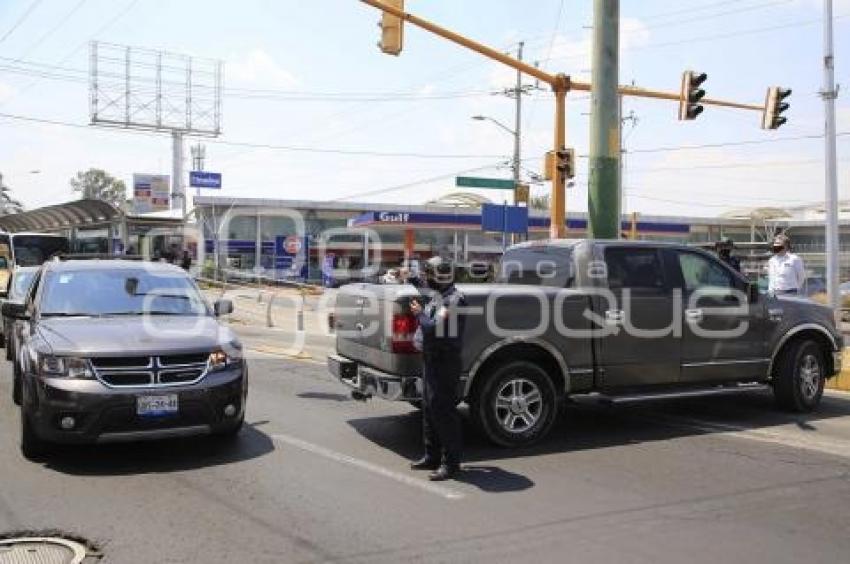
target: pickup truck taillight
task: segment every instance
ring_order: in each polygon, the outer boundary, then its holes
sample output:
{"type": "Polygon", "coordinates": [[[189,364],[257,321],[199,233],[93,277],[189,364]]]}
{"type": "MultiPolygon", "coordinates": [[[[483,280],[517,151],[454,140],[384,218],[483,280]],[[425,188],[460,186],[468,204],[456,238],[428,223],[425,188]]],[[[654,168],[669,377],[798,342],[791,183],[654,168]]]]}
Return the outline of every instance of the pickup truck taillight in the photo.
{"type": "Polygon", "coordinates": [[[418,352],[414,346],[414,337],[418,324],[416,319],[411,313],[405,314],[394,314],[392,321],[392,334],[391,349],[393,353],[400,354],[414,354],[418,352]]]}

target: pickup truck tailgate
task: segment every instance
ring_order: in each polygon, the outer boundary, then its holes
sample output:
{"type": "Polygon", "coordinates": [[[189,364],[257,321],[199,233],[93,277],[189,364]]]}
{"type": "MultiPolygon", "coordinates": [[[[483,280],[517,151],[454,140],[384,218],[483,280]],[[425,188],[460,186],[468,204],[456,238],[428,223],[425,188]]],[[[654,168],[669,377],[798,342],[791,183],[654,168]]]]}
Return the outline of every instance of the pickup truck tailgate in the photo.
{"type": "Polygon", "coordinates": [[[398,352],[393,349],[393,317],[409,313],[410,298],[420,295],[412,285],[402,285],[350,284],[340,288],[336,301],[335,316],[336,347],[338,355],[381,371],[400,376],[416,376],[421,374],[421,356],[412,351],[398,352]]]}

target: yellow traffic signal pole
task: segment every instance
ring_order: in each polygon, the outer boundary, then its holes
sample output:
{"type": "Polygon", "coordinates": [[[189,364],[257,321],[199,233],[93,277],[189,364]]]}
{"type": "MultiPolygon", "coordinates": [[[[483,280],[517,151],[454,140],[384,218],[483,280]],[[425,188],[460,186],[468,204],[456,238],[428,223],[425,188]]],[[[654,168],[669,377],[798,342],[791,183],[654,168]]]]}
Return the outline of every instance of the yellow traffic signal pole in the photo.
{"type": "MultiPolygon", "coordinates": [[[[378,0],[360,0],[361,2],[394,16],[441,37],[515,69],[550,85],[555,95],[554,152],[566,148],[566,97],[570,90],[591,92],[591,83],[571,81],[570,76],[562,73],[553,75],[482,44],[378,0]]],[[[552,183],[550,217],[550,237],[561,238],[566,234],[565,174],[555,166],[552,175],[552,183]]],[[[682,94],[640,88],[632,86],[619,86],[618,92],[625,96],[659,99],[681,102],[682,94]]],[[[765,105],[747,104],[715,99],[703,98],[699,104],[765,112],[765,105]]]]}
{"type": "MultiPolygon", "coordinates": [[[[555,166],[552,172],[552,185],[550,201],[550,238],[563,238],[566,234],[566,183],[565,172],[560,166],[555,166]]],[[[566,149],[566,97],[570,87],[570,78],[564,74],[559,74],[554,77],[556,82],[552,84],[555,96],[554,152],[566,149]]]]}

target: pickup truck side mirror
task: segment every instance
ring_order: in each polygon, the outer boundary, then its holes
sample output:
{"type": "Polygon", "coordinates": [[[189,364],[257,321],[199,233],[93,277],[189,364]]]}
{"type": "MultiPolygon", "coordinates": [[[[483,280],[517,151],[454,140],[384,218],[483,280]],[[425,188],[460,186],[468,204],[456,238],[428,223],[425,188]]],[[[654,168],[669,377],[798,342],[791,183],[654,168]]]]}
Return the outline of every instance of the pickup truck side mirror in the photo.
{"type": "Polygon", "coordinates": [[[213,305],[214,315],[218,317],[232,313],[234,309],[232,300],[223,299],[215,301],[213,305]]]}
{"type": "Polygon", "coordinates": [[[4,302],[0,310],[3,317],[8,317],[12,319],[23,320],[29,319],[25,304],[20,302],[4,302]]]}
{"type": "Polygon", "coordinates": [[[747,287],[749,302],[751,304],[759,303],[760,295],[759,288],[757,283],[749,283],[747,287]]]}

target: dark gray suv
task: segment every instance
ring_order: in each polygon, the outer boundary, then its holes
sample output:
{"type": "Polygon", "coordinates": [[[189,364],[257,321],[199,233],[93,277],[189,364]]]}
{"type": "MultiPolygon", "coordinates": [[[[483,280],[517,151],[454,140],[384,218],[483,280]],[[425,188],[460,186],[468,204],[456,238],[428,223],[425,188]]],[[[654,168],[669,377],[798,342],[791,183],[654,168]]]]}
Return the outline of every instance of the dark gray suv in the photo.
{"type": "Polygon", "coordinates": [[[24,324],[16,354],[18,380],[15,387],[21,407],[21,450],[29,458],[44,454],[50,443],[100,443],[210,434],[235,437],[243,423],[247,393],[247,368],[240,343],[232,332],[215,318],[232,310],[232,302],[220,301],[210,307],[192,279],[176,265],[119,260],[52,260],[40,269],[24,303],[4,303],[3,314],[24,324]]]}

